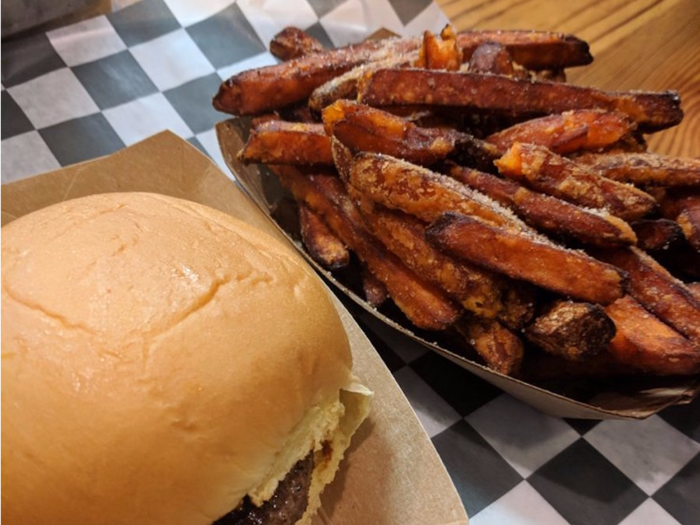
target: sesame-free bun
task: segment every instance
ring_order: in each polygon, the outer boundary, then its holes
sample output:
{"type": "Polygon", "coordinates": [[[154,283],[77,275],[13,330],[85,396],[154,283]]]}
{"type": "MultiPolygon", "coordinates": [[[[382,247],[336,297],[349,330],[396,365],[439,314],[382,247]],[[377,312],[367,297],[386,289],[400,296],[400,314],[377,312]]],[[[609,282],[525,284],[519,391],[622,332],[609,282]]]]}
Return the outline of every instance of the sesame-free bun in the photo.
{"type": "MultiPolygon", "coordinates": [[[[269,497],[294,463],[327,443],[333,444],[333,459],[316,468],[312,490],[320,493],[319,480],[330,481],[353,431],[367,414],[367,407],[348,404],[352,363],[348,341],[339,317],[319,279],[291,250],[259,231],[227,215],[192,202],[146,193],[116,193],[86,197],[47,207],[2,227],[2,516],[7,524],[38,525],[146,525],[207,525],[236,507],[247,493],[257,505],[269,497]]],[[[312,494],[310,506],[318,506],[318,494],[312,494]]],[[[304,516],[309,523],[315,507],[304,516]]]]}

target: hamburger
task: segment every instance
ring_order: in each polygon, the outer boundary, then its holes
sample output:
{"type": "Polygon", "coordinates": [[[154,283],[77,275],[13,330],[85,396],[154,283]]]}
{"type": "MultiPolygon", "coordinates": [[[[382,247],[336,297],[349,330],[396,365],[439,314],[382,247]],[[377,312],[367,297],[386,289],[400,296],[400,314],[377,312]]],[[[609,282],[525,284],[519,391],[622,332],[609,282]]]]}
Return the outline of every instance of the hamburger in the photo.
{"type": "Polygon", "coordinates": [[[117,193],[91,196],[60,203],[27,215],[2,228],[2,515],[7,524],[40,525],[111,525],[308,524],[319,507],[321,490],[332,480],[353,433],[368,414],[370,393],[355,381],[347,336],[330,298],[317,276],[290,250],[267,235],[223,213],[191,202],[145,193],[117,193]]]}

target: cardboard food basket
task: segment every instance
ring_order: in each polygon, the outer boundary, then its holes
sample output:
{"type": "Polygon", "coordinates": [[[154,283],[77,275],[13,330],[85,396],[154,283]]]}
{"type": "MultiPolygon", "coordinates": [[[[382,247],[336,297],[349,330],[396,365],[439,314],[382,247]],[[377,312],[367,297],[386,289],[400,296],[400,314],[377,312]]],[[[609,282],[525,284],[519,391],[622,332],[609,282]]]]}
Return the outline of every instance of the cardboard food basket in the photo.
{"type": "Polygon", "coordinates": [[[570,380],[565,378],[534,384],[499,373],[464,355],[458,350],[432,338],[434,334],[417,332],[404,318],[388,316],[372,307],[344,281],[321,266],[307,254],[293,231],[292,221],[285,222],[283,213],[276,214],[290,198],[288,192],[281,187],[276,177],[263,166],[255,164],[245,165],[236,157],[247,139],[250,123],[247,118],[233,118],[217,124],[217,135],[224,159],[245,192],[267,216],[277,218],[276,224],[279,230],[332,286],[380,322],[391,327],[407,345],[419,344],[439,354],[506,392],[547,414],[559,417],[589,419],[644,419],[669,406],[688,403],[700,393],[700,377],[675,377],[671,378],[651,377],[607,378],[585,377],[570,380]]]}
{"type": "MultiPolygon", "coordinates": [[[[372,345],[341,303],[334,300],[350,340],[356,376],[374,392],[371,414],[355,435],[335,480],[325,491],[315,524],[374,525],[466,525],[468,520],[465,510],[444,466],[404,395],[372,345]]],[[[64,200],[99,193],[134,191],[160,193],[201,203],[230,214],[284,241],[285,237],[215,164],[187,142],[166,131],[109,156],[2,186],[2,225],[30,212],[64,200]]]]}

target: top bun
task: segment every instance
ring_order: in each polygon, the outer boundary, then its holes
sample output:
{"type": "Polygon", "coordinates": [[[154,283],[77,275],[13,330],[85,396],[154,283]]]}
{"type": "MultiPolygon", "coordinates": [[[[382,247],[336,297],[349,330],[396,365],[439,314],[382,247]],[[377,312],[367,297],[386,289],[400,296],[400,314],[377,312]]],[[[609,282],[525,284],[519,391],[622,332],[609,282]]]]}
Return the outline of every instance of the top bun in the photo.
{"type": "MultiPolygon", "coordinates": [[[[220,212],[189,202],[159,195],[131,193],[99,195],[63,202],[16,220],[2,230],[2,514],[7,523],[46,525],[130,524],[206,525],[236,507],[244,496],[268,481],[280,453],[313,407],[327,407],[338,401],[339,390],[351,383],[351,356],[345,331],[327,293],[315,274],[286,247],[259,231],[220,212]]],[[[282,472],[300,458],[290,457],[282,472]]]]}

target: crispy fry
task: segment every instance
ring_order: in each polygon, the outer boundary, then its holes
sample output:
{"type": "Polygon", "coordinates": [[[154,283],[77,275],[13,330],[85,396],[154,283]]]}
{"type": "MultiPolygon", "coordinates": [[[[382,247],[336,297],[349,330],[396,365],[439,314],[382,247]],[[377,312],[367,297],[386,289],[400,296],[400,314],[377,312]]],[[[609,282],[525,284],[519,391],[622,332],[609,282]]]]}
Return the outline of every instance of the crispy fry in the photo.
{"type": "Polygon", "coordinates": [[[485,361],[488,367],[503,374],[513,376],[519,373],[524,354],[522,341],[507,328],[497,321],[474,318],[468,318],[456,323],[455,328],[485,361]]]}
{"type": "Polygon", "coordinates": [[[629,293],[642,305],[696,344],[700,344],[700,304],[683,283],[674,277],[663,267],[650,256],[637,248],[631,247],[626,249],[603,251],[596,253],[597,257],[627,272],[630,276],[629,287],[629,293]]]}
{"type": "Polygon", "coordinates": [[[511,76],[515,75],[515,70],[512,58],[505,46],[496,42],[487,42],[480,45],[475,49],[468,62],[468,71],[474,73],[480,73],[499,74],[511,76]]]}
{"type": "Polygon", "coordinates": [[[321,124],[289,122],[276,120],[270,120],[252,128],[249,138],[243,149],[239,154],[239,158],[245,163],[254,162],[297,165],[333,165],[333,160],[329,138],[326,134],[321,124]]]}
{"type": "Polygon", "coordinates": [[[428,31],[424,32],[422,45],[419,52],[419,57],[415,65],[418,67],[430,69],[459,70],[462,63],[462,53],[456,41],[455,34],[450,25],[448,25],[441,31],[440,38],[428,31]]]}
{"type": "Polygon", "coordinates": [[[473,52],[482,44],[488,42],[494,42],[505,46],[515,62],[531,70],[556,69],[590,64],[594,58],[590,54],[588,44],[574,36],[560,33],[533,31],[518,31],[482,30],[457,33],[457,41],[462,50],[464,60],[469,60],[473,52]]]}
{"type": "Polygon", "coordinates": [[[500,272],[512,278],[524,280],[553,291],[585,301],[603,304],[608,304],[623,295],[625,273],[612,266],[598,261],[580,252],[571,250],[525,235],[487,224],[477,219],[456,213],[446,213],[426,230],[428,240],[447,252],[494,271],[500,272]]]}
{"type": "Polygon", "coordinates": [[[700,201],[693,201],[677,216],[677,222],[680,226],[686,239],[696,250],[700,250],[700,201]]]}
{"type": "Polygon", "coordinates": [[[605,209],[614,215],[626,220],[634,220],[645,216],[656,208],[656,200],[650,195],[630,185],[617,182],[603,177],[591,169],[560,156],[543,147],[516,142],[496,163],[500,173],[539,191],[579,205],[605,209]]]}
{"type": "Polygon", "coordinates": [[[607,349],[617,361],[634,368],[658,375],[691,375],[700,372],[700,350],[684,337],[649,312],[630,296],[626,296],[605,307],[606,312],[615,323],[617,332],[607,349]]]}
{"type": "Polygon", "coordinates": [[[700,159],[678,158],[649,153],[586,153],[574,157],[577,162],[593,167],[606,177],[623,182],[628,182],[644,186],[662,186],[666,187],[685,186],[700,186],[700,159]]]}
{"type": "Polygon", "coordinates": [[[630,225],[620,218],[610,215],[606,211],[580,207],[565,201],[529,190],[516,182],[502,179],[496,176],[465,168],[452,164],[448,164],[448,175],[484,194],[512,210],[528,224],[542,231],[597,246],[623,246],[635,244],[636,236],[630,225]]]}
{"type": "Polygon", "coordinates": [[[456,211],[476,216],[493,224],[502,225],[515,230],[536,233],[508,210],[482,194],[471,189],[449,177],[389,156],[365,152],[354,155],[349,175],[349,183],[373,201],[392,209],[396,209],[415,216],[427,222],[434,220],[445,211],[456,211]]]}
{"type": "Polygon", "coordinates": [[[496,133],[486,138],[486,141],[496,145],[502,153],[516,142],[534,144],[544,146],[556,153],[565,154],[580,150],[598,149],[609,146],[617,142],[634,130],[636,126],[634,122],[622,113],[614,111],[593,110],[574,110],[526,121],[496,133]]]}
{"type": "Polygon", "coordinates": [[[680,226],[674,221],[666,219],[642,219],[632,223],[631,225],[637,237],[637,246],[641,249],[647,251],[655,251],[667,249],[673,243],[682,237],[683,233],[680,226]]]}
{"type": "Polygon", "coordinates": [[[655,131],[678,124],[682,118],[679,95],[675,92],[609,92],[592,88],[560,83],[510,78],[502,75],[486,75],[446,71],[392,68],[373,71],[363,76],[358,87],[358,100],[369,105],[378,106],[417,104],[421,105],[456,106],[516,117],[529,117],[578,109],[601,109],[621,112],[628,115],[643,131],[655,131]]]}
{"type": "Polygon", "coordinates": [[[386,252],[378,241],[367,232],[357,210],[349,198],[340,179],[333,176],[306,176],[293,167],[287,166],[272,166],[273,170],[278,176],[285,187],[290,190],[297,200],[302,201],[322,217],[331,230],[364,262],[372,273],[385,284],[390,296],[411,322],[421,328],[432,330],[440,330],[452,325],[462,312],[441,290],[418,277],[411,271],[396,257],[386,252]]]}
{"type": "Polygon", "coordinates": [[[559,300],[550,305],[546,312],[536,318],[524,331],[526,338],[549,353],[563,357],[569,360],[582,361],[594,356],[604,349],[612,339],[615,334],[615,326],[600,305],[594,304],[559,300]]]}
{"type": "Polygon", "coordinates": [[[269,48],[271,53],[276,57],[284,61],[295,59],[315,53],[323,52],[325,49],[321,42],[304,31],[295,27],[286,27],[274,36],[270,42],[269,48]]]}
{"type": "Polygon", "coordinates": [[[361,275],[362,281],[362,286],[365,298],[370,305],[375,308],[379,308],[388,298],[388,292],[386,287],[383,282],[376,277],[368,268],[366,265],[362,265],[361,275]]]}
{"type": "Polygon", "coordinates": [[[469,160],[478,165],[492,165],[497,156],[496,148],[467,134],[452,129],[419,127],[407,120],[378,109],[345,100],[340,100],[324,109],[323,119],[326,132],[333,135],[353,151],[365,151],[388,154],[416,164],[429,165],[451,156],[469,160]]]}
{"type": "Polygon", "coordinates": [[[217,110],[236,115],[249,115],[281,108],[306,99],[318,87],[333,78],[361,64],[374,60],[380,60],[418,49],[419,39],[389,39],[381,41],[372,41],[313,54],[279,64],[241,72],[222,83],[218,93],[214,99],[214,106],[217,110]]]}
{"type": "MultiPolygon", "coordinates": [[[[438,285],[470,311],[482,317],[503,319],[511,326],[520,326],[530,318],[513,318],[513,314],[528,314],[527,310],[518,305],[509,306],[507,293],[508,287],[515,285],[505,278],[466,262],[457,260],[442,253],[425,240],[425,224],[411,216],[384,208],[369,201],[358,192],[354,195],[351,189],[350,194],[359,205],[359,209],[368,228],[385,246],[417,274],[438,285]]],[[[520,304],[532,299],[525,293],[514,299],[520,304]]]]}
{"type": "Polygon", "coordinates": [[[323,266],[331,270],[337,270],[348,266],[350,259],[350,255],[348,249],[328,227],[319,216],[304,203],[299,205],[299,218],[301,235],[304,245],[313,259],[323,266]]]}

